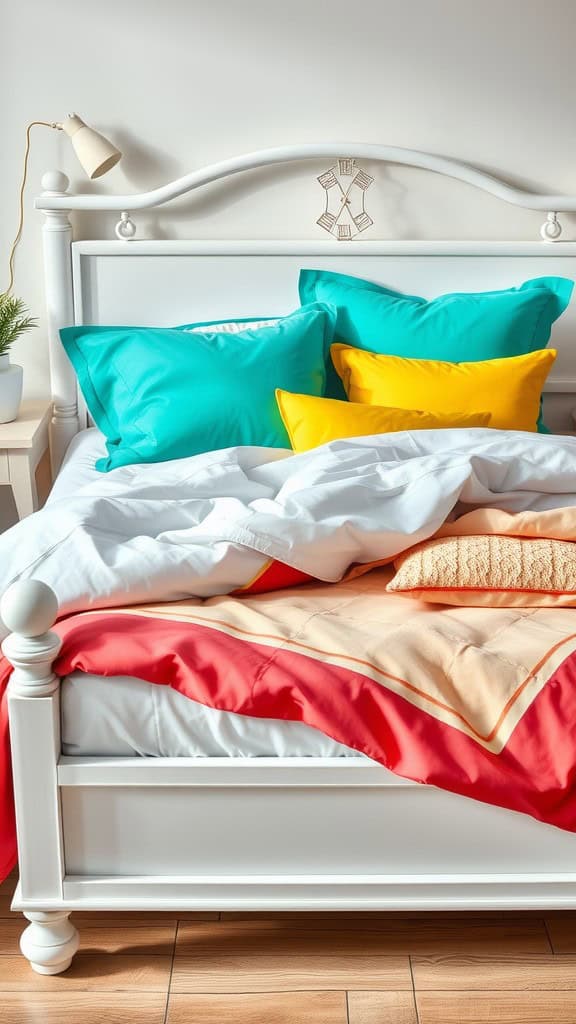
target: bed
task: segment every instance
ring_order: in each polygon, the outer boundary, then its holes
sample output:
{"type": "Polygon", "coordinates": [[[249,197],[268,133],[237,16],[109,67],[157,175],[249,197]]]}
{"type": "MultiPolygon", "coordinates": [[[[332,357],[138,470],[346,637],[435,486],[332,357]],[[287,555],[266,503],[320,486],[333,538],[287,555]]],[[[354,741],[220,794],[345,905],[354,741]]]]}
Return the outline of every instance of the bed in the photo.
{"type": "MultiPolygon", "coordinates": [[[[100,678],[70,674],[64,683],[51,671],[61,642],[50,630],[57,612],[44,590],[31,586],[2,610],[11,632],[5,651],[14,668],[9,703],[20,876],[13,906],[29,919],[21,950],[39,973],[56,974],[68,968],[79,940],[68,915],[74,910],[172,910],[514,909],[576,907],[576,836],[518,813],[406,779],[308,725],[255,719],[248,726],[199,709],[196,739],[183,728],[176,695],[167,694],[162,716],[175,722],[162,740],[147,727],[157,713],[146,682],[124,684],[144,708],[140,733],[119,679],[102,729],[95,720],[107,701],[100,678]]],[[[219,176],[282,159],[269,156],[254,162],[234,161],[211,175],[198,172],[145,197],[69,196],[65,177],[53,171],[37,204],[46,217],[44,235],[53,407],[51,450],[56,481],[51,501],[76,489],[91,469],[98,440],[57,334],[66,324],[147,323],[160,325],[229,316],[280,315],[295,307],[297,270],[314,266],[367,278],[417,295],[500,288],[537,275],[576,276],[576,244],[462,242],[126,241],[132,211],[165,203],[219,176]],[[74,210],[121,210],[117,241],[72,241],[69,213],[74,210]],[[72,441],[62,473],[57,472],[72,441]]],[[[559,358],[547,388],[550,422],[565,428],[576,384],[573,338],[576,312],[572,305],[553,331],[559,358]]],[[[548,197],[526,196],[467,168],[441,166],[432,158],[415,163],[448,173],[533,209],[563,209],[548,197]]],[[[336,147],[316,147],[298,157],[336,156],[336,147]]],[[[366,147],[356,155],[382,159],[395,157],[366,147]]]]}

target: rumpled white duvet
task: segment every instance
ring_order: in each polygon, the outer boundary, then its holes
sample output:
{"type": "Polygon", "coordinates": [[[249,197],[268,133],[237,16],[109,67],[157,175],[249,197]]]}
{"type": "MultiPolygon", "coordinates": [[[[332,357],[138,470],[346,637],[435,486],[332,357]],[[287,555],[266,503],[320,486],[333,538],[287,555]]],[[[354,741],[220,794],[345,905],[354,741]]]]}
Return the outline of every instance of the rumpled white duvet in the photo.
{"type": "Polygon", "coordinates": [[[352,563],[366,563],[386,558],[433,534],[451,515],[474,507],[489,506],[515,512],[576,505],[576,438],[481,429],[406,432],[340,441],[299,455],[265,448],[233,448],[171,462],[119,468],[88,483],[71,496],[55,497],[48,506],[0,536],[0,593],[17,579],[35,578],[47,582],[58,595],[61,612],[118,604],[214,596],[247,584],[271,557],[298,568],[323,581],[337,581],[352,563]]]}

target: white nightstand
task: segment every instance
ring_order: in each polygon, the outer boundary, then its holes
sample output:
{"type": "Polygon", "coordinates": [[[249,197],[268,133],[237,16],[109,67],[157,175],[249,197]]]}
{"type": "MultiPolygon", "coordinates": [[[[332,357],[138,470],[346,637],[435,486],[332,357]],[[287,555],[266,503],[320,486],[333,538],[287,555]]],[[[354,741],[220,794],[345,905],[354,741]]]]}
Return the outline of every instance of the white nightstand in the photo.
{"type": "Polygon", "coordinates": [[[0,425],[0,485],[11,486],[18,515],[20,520],[39,508],[36,472],[40,462],[47,469],[49,450],[49,435],[48,431],[51,412],[51,402],[47,400],[28,400],[22,402],[17,420],[0,425]]]}

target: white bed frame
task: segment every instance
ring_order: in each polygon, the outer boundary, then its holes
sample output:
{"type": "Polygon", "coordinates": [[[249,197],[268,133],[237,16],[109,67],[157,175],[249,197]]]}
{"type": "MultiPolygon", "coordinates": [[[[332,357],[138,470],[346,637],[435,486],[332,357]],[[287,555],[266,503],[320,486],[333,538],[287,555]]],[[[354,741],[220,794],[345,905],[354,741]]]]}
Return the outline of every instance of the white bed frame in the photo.
{"type": "MultiPolygon", "coordinates": [[[[52,975],[68,968],[79,938],[68,918],[71,910],[278,909],[494,909],[576,907],[576,837],[523,816],[400,779],[365,759],[131,759],[62,757],[60,741],[59,681],[52,672],[60,641],[50,630],[58,612],[54,599],[44,586],[31,581],[15,585],[2,601],[2,616],[11,633],[3,648],[14,669],[8,690],[21,879],[12,905],[31,921],[22,938],[22,949],[36,971],[52,975]]],[[[44,232],[47,304],[53,401],[52,460],[56,472],[70,440],[87,422],[74,375],[58,339],[58,328],[73,322],[143,322],[163,324],[247,314],[270,316],[297,306],[296,279],[300,266],[330,267],[423,295],[509,286],[541,273],[576,276],[576,244],[516,243],[249,242],[73,241],[69,216],[71,210],[119,210],[118,234],[127,239],[133,235],[130,211],[158,206],[208,182],[250,168],[293,159],[332,159],[342,155],[410,164],[451,175],[509,202],[549,213],[542,232],[550,242],[558,237],[557,211],[576,210],[576,197],[526,194],[469,167],[429,155],[376,146],[326,145],[256,153],[190,175],[158,190],[140,196],[68,195],[66,176],[53,171],[42,180],[45,191],[35,204],[46,216],[44,232]]],[[[553,340],[561,351],[549,389],[559,398],[576,393],[576,308],[572,306],[556,327],[553,340]]]]}

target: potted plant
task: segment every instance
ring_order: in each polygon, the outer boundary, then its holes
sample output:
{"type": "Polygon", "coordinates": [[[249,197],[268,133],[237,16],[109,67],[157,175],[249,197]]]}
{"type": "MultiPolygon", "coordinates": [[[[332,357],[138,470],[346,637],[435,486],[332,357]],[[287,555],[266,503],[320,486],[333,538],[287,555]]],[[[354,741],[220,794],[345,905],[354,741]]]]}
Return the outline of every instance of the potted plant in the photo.
{"type": "Polygon", "coordinates": [[[21,366],[11,364],[9,354],[11,346],[20,335],[37,326],[37,320],[28,315],[28,310],[22,300],[11,296],[8,292],[0,293],[0,423],[11,422],[17,418],[22,395],[23,373],[21,366]]]}

